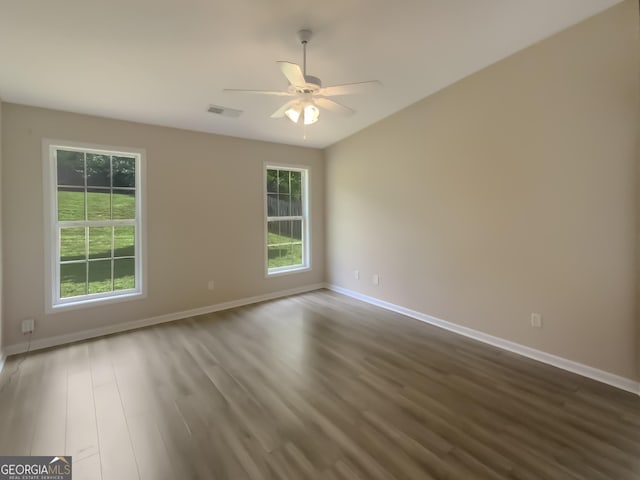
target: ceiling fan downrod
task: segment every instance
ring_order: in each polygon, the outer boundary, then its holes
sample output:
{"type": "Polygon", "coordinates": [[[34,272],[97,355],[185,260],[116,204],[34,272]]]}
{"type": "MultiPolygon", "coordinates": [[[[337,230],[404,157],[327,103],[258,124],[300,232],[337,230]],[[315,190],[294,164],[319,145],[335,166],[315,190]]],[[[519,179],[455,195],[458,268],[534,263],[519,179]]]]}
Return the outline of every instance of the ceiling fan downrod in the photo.
{"type": "Polygon", "coordinates": [[[308,42],[310,39],[312,34],[311,30],[303,29],[298,32],[298,36],[302,44],[303,48],[303,74],[306,78],[306,49],[308,42]]]}
{"type": "Polygon", "coordinates": [[[303,46],[303,75],[306,76],[306,53],[307,41],[304,41],[302,42],[303,46]]]}

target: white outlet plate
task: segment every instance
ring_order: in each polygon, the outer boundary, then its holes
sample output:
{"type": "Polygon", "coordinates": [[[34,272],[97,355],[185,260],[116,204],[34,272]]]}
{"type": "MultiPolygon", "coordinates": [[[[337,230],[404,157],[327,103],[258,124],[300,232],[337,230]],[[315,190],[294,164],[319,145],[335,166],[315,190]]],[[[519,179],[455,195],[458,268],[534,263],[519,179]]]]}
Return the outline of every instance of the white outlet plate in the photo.
{"type": "Polygon", "coordinates": [[[360,274],[359,270],[354,270],[354,277],[357,281],[358,280],[360,279],[360,274]]]}
{"type": "Polygon", "coordinates": [[[213,291],[215,289],[215,285],[214,280],[209,280],[207,286],[208,290],[213,291]]]}
{"type": "Polygon", "coordinates": [[[531,316],[531,326],[535,328],[542,328],[542,315],[538,313],[532,313],[531,316]]]}
{"type": "Polygon", "coordinates": [[[34,319],[26,319],[21,322],[21,330],[23,334],[33,333],[35,327],[35,323],[34,319]]]}
{"type": "Polygon", "coordinates": [[[379,274],[374,274],[372,278],[372,281],[375,286],[379,285],[380,277],[379,279],[379,274]]]}

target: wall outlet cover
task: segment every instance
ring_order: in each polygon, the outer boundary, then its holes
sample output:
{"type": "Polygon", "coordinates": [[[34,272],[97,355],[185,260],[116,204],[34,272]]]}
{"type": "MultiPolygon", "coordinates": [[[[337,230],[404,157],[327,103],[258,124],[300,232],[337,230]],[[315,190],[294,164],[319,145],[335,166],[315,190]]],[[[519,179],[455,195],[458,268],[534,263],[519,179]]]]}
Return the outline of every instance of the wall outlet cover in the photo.
{"type": "Polygon", "coordinates": [[[35,320],[33,319],[26,319],[21,322],[21,330],[23,334],[27,334],[33,332],[35,328],[35,320]]]}
{"type": "Polygon", "coordinates": [[[538,313],[532,313],[531,316],[531,326],[535,328],[542,328],[542,315],[538,313]]]}

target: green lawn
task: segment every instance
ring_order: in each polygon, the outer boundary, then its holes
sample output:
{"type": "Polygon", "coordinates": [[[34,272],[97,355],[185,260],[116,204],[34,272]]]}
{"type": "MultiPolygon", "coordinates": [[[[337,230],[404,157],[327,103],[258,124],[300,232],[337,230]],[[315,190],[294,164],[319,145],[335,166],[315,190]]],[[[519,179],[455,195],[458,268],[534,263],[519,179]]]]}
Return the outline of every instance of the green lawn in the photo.
{"type": "Polygon", "coordinates": [[[131,258],[113,259],[113,267],[111,259],[87,262],[81,262],[65,264],[61,264],[60,268],[61,286],[60,298],[66,298],[81,295],[98,293],[130,289],[135,287],[135,261],[131,258]],[[113,286],[111,281],[112,268],[113,268],[113,286]]]}
{"type": "Polygon", "coordinates": [[[302,256],[302,242],[294,238],[270,232],[268,234],[268,268],[274,268],[288,266],[302,265],[303,261],[302,256]]]}
{"type": "MultiPolygon", "coordinates": [[[[135,197],[132,191],[122,190],[115,190],[112,195],[109,190],[101,190],[93,188],[93,191],[89,191],[86,198],[87,220],[135,219],[135,197]]],[[[85,220],[85,195],[83,190],[74,191],[66,190],[60,190],[58,193],[58,221],[64,221],[85,220]]]]}
{"type": "MultiPolygon", "coordinates": [[[[60,263],[60,290],[61,298],[135,288],[135,262],[132,258],[135,254],[135,228],[131,226],[79,227],[60,228],[60,251],[61,261],[74,263],[60,263]]],[[[113,210],[113,218],[122,219],[131,219],[135,217],[135,197],[129,192],[112,194],[108,190],[101,192],[89,192],[86,196],[86,201],[89,220],[109,220],[113,210]]],[[[79,191],[59,191],[58,196],[58,212],[60,220],[84,220],[85,210],[85,192],[79,191]]]]}

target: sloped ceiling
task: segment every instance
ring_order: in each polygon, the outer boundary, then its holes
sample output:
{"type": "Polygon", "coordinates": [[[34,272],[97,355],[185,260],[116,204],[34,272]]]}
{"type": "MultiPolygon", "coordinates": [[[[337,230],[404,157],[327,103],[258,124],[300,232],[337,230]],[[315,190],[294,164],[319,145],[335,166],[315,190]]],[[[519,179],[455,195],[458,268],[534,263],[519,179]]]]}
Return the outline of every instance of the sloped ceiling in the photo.
{"type": "Polygon", "coordinates": [[[4,101],[207,132],[313,147],[326,147],[472,73],[615,4],[620,0],[328,0],[310,2],[306,0],[54,0],[0,0],[0,96],[4,101]],[[269,116],[286,99],[278,97],[241,96],[223,92],[224,88],[286,89],[287,83],[275,63],[278,59],[301,63],[301,48],[295,33],[302,28],[312,29],[314,34],[308,48],[308,73],[320,77],[324,85],[379,79],[383,85],[375,94],[335,98],[358,112],[348,118],[322,111],[319,122],[306,128],[269,116]],[[244,111],[238,119],[218,116],[206,112],[211,103],[244,111]]]}

